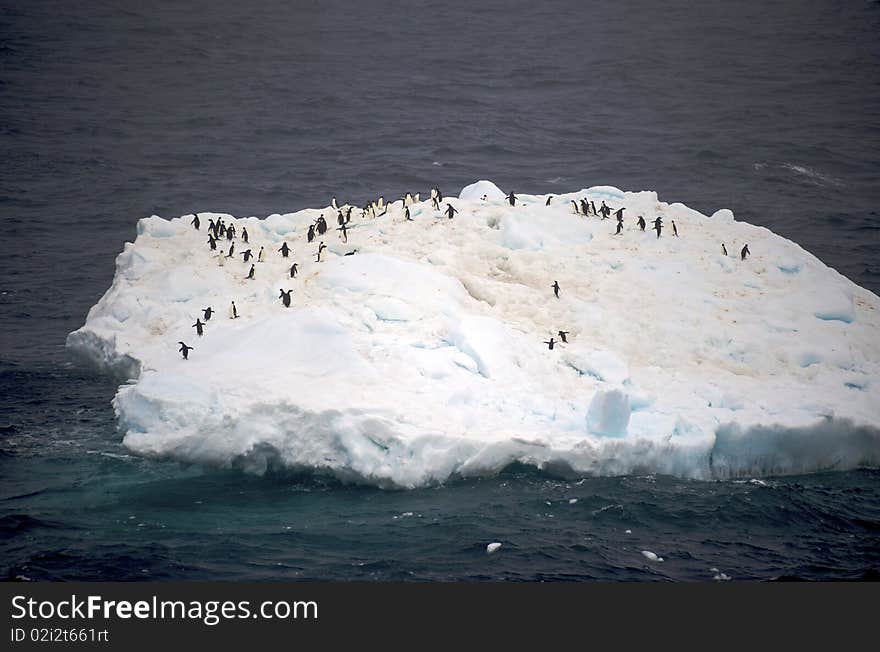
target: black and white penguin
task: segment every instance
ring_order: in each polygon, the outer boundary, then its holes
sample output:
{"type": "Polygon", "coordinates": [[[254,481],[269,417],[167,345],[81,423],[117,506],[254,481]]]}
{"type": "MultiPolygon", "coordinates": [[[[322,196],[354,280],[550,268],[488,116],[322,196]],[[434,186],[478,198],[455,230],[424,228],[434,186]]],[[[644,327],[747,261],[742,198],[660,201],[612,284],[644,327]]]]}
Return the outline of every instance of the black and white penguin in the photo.
{"type": "Polygon", "coordinates": [[[560,339],[563,343],[567,343],[567,339],[566,337],[569,332],[560,330],[559,332],[558,330],[558,335],[560,339]]]}
{"type": "Polygon", "coordinates": [[[264,247],[261,246],[260,250],[257,257],[257,262],[263,262],[264,260],[264,247]]]}
{"type": "Polygon", "coordinates": [[[295,278],[298,271],[298,267],[297,263],[293,263],[290,269],[290,276],[291,278],[295,278]]]}
{"type": "Polygon", "coordinates": [[[189,351],[194,349],[194,347],[187,346],[184,342],[180,341],[178,343],[181,345],[179,351],[182,355],[184,360],[187,360],[189,351]]]}
{"type": "Polygon", "coordinates": [[[242,232],[242,238],[243,240],[247,245],[249,236],[245,227],[243,227],[242,232]]]}
{"type": "Polygon", "coordinates": [[[514,193],[513,191],[510,191],[506,198],[509,203],[511,206],[515,206],[515,205],[517,198],[514,193]]]}
{"type": "Polygon", "coordinates": [[[728,251],[727,253],[726,247],[724,243],[722,243],[722,252],[724,256],[728,256],[728,251]]]}
{"type": "Polygon", "coordinates": [[[326,245],[324,245],[323,241],[321,241],[316,255],[316,262],[320,262],[321,256],[322,251],[326,248],[326,245]]]}
{"type": "Polygon", "coordinates": [[[243,262],[247,262],[253,257],[252,254],[251,249],[248,249],[243,252],[240,253],[243,257],[243,262]]]}
{"type": "Polygon", "coordinates": [[[676,225],[674,220],[672,220],[671,223],[673,229],[673,233],[674,237],[679,237],[678,234],[676,225]]]}
{"type": "Polygon", "coordinates": [[[642,215],[641,217],[641,214],[638,218],[638,225],[641,231],[645,231],[646,223],[642,215]]]}
{"type": "Polygon", "coordinates": [[[447,203],[447,208],[445,212],[445,213],[448,217],[448,219],[452,219],[454,215],[454,214],[458,213],[458,210],[453,207],[450,203],[447,203]]]}
{"type": "Polygon", "coordinates": [[[284,258],[287,258],[289,254],[289,248],[285,240],[282,245],[279,249],[279,250],[284,258]]]}
{"type": "Polygon", "coordinates": [[[206,322],[210,320],[212,315],[214,312],[210,306],[208,308],[204,309],[203,308],[203,312],[204,318],[206,322]]]}
{"type": "Polygon", "coordinates": [[[194,217],[191,223],[194,227],[196,231],[200,229],[200,221],[197,213],[194,213],[194,217]]]}
{"type": "Polygon", "coordinates": [[[230,313],[230,318],[234,319],[239,317],[238,316],[237,309],[234,301],[231,302],[230,313]]]}
{"type": "Polygon", "coordinates": [[[333,209],[338,210],[339,208],[336,197],[334,195],[331,200],[331,206],[333,209]]]}
{"type": "Polygon", "coordinates": [[[204,323],[199,320],[198,318],[196,322],[192,327],[196,328],[197,333],[200,338],[203,334],[203,331],[204,323]]]}
{"type": "Polygon", "coordinates": [[[748,244],[745,244],[741,251],[741,260],[745,260],[747,256],[751,253],[749,249],[748,244]]]}
{"type": "Polygon", "coordinates": [[[246,278],[251,280],[255,279],[255,266],[253,263],[246,278]]]}
{"type": "Polygon", "coordinates": [[[281,289],[279,298],[281,298],[282,302],[285,307],[290,307],[291,299],[291,294],[292,290],[287,290],[285,293],[285,290],[281,289]]]}
{"type": "Polygon", "coordinates": [[[555,342],[553,337],[551,337],[549,341],[544,341],[545,344],[548,344],[549,350],[553,350],[555,342]]]}
{"type": "Polygon", "coordinates": [[[549,206],[551,202],[552,196],[548,196],[546,202],[545,201],[545,206],[549,206]]]}
{"type": "Polygon", "coordinates": [[[553,288],[555,296],[558,300],[559,296],[560,286],[559,287],[558,281],[554,281],[554,283],[551,287],[553,288]]]}

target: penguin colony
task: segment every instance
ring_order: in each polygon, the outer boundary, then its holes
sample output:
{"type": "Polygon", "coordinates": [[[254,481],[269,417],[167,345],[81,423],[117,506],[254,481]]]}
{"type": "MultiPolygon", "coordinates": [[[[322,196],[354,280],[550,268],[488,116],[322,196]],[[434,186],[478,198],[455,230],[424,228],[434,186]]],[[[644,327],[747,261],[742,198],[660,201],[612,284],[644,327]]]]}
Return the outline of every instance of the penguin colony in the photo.
{"type": "MultiPolygon", "coordinates": [[[[385,216],[392,217],[400,215],[403,221],[413,221],[410,207],[421,202],[421,193],[406,192],[401,198],[387,203],[383,195],[359,208],[361,220],[372,220],[385,216]]],[[[217,251],[219,242],[225,239],[230,243],[228,253],[219,252],[217,259],[219,265],[225,265],[227,259],[234,258],[235,241],[239,236],[235,223],[226,225],[222,217],[215,221],[209,218],[207,244],[210,251],[217,251]]],[[[603,201],[598,209],[593,201],[585,197],[570,202],[575,213],[587,217],[597,217],[604,221],[613,213],[616,219],[616,230],[613,235],[623,235],[624,207],[615,210],[603,201]]],[[[330,204],[331,209],[336,212],[340,240],[347,245],[354,206],[347,204],[339,205],[336,196],[332,196],[330,204]]],[[[442,208],[443,196],[439,188],[435,187],[430,190],[431,209],[451,220],[459,211],[449,202],[442,208]]],[[[328,228],[323,212],[308,228],[305,239],[310,246],[316,238],[326,235],[328,228]]],[[[193,325],[199,337],[204,335],[207,325],[216,310],[209,306],[203,310],[204,323],[198,317],[193,325]]],[[[552,351],[556,345],[567,343],[569,331],[560,330],[543,343],[552,351]]],[[[250,268],[244,278],[249,281],[255,278],[256,265],[250,261],[254,256],[251,249],[247,248],[240,254],[245,264],[250,263],[250,268]]],[[[292,303],[294,290],[281,288],[279,296],[283,308],[289,308],[292,303]]],[[[654,219],[652,229],[660,239],[664,227],[661,215],[654,219]]],[[[277,252],[286,260],[293,251],[285,240],[277,252]]],[[[518,199],[512,190],[505,198],[511,210],[516,210],[518,199]]],[[[181,355],[185,361],[194,348],[179,340],[181,355]]],[[[314,255],[316,264],[322,261],[321,254],[327,247],[321,239],[314,255]]],[[[229,318],[234,319],[240,316],[233,300],[228,310],[229,318]]],[[[559,283],[555,280],[550,287],[557,300],[561,299],[559,283]]],[[[645,232],[646,222],[643,216],[639,215],[636,223],[640,232],[645,232]]],[[[194,214],[191,223],[195,230],[200,230],[201,221],[198,214],[194,214]]],[[[740,257],[743,262],[751,253],[746,243],[740,251],[740,257]]],[[[266,256],[264,246],[260,246],[256,261],[262,264],[266,256]]],[[[246,246],[249,242],[248,231],[244,227],[239,237],[246,246]]],[[[296,278],[299,263],[294,262],[290,268],[290,278],[296,278]]],[[[672,226],[674,237],[680,237],[674,220],[672,226]]],[[[549,195],[543,205],[550,206],[553,196],[549,195]]],[[[728,255],[726,247],[722,242],[721,246],[724,257],[728,255]]],[[[342,255],[347,256],[356,254],[357,248],[342,255]]]]}

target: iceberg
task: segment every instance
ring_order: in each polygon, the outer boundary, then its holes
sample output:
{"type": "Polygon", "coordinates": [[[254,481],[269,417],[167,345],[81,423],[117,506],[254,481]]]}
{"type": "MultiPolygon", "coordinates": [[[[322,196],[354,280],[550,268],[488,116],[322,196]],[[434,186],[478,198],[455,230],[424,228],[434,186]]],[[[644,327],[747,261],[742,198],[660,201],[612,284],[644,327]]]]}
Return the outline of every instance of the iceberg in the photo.
{"type": "Polygon", "coordinates": [[[244,263],[239,255],[217,264],[229,241],[210,251],[205,230],[194,230],[187,215],[167,220],[155,215],[138,221],[136,239],[118,255],[112,285],[67,340],[67,347],[123,381],[112,402],[126,448],[141,455],[262,473],[279,468],[334,476],[342,481],[409,489],[460,477],[493,474],[516,462],[574,476],[661,473],[707,481],[880,465],[880,300],[790,241],[721,210],[708,217],[681,204],[661,202],[653,191],[627,192],[605,185],[549,196],[521,194],[512,208],[496,184],[484,179],[443,200],[459,211],[452,220],[425,201],[410,205],[412,221],[405,221],[399,200],[384,216],[368,217],[355,208],[345,243],[333,229],[322,237],[327,247],[316,263],[317,242],[307,243],[306,230],[322,212],[336,222],[330,206],[259,218],[200,212],[201,223],[219,219],[251,234],[248,246],[236,239],[236,250],[266,248],[265,261],[244,263]],[[571,202],[585,197],[626,211],[623,233],[615,235],[615,221],[575,213],[571,202]],[[662,237],[636,227],[638,216],[665,221],[662,237]],[[199,338],[191,326],[209,305],[215,311],[199,338]],[[544,342],[561,331],[569,334],[550,351],[544,342]],[[279,290],[293,290],[289,309],[279,300],[279,290]],[[178,352],[179,340],[194,347],[185,361],[178,352]],[[737,254],[746,242],[753,254],[744,261],[737,254]],[[284,241],[292,249],[289,259],[277,252],[284,241]],[[293,261],[300,267],[295,279],[288,272],[293,261]],[[228,318],[234,300],[239,318],[228,318]],[[255,279],[244,278],[255,263],[255,279]]]}

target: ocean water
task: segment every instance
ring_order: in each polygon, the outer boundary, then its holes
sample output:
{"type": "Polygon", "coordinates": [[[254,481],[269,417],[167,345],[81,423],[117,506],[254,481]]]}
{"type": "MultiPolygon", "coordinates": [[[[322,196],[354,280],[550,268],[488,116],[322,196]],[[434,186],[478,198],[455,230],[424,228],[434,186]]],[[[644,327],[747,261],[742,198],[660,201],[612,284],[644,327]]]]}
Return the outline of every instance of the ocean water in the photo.
{"type": "Polygon", "coordinates": [[[325,478],[272,473],[264,477],[138,458],[122,448],[110,403],[116,383],[69,358],[63,342],[112,281],[115,256],[134,235],[138,217],[214,210],[255,217],[328,203],[330,195],[355,203],[438,185],[449,195],[476,179],[490,178],[505,189],[540,193],[608,183],[627,190],[649,189],[709,214],[720,207],[790,238],[857,283],[880,292],[880,2],[686,2],[310,2],[68,3],[31,0],[0,5],[0,226],[4,247],[0,268],[0,568],[6,579],[199,579],[552,580],[875,579],[880,576],[880,472],[871,469],[727,482],[695,482],[666,477],[566,478],[514,466],[496,477],[462,480],[410,492],[341,485],[325,478]],[[491,540],[504,544],[493,556],[484,550],[491,540]],[[653,551],[665,561],[650,562],[641,551],[653,551]]]}

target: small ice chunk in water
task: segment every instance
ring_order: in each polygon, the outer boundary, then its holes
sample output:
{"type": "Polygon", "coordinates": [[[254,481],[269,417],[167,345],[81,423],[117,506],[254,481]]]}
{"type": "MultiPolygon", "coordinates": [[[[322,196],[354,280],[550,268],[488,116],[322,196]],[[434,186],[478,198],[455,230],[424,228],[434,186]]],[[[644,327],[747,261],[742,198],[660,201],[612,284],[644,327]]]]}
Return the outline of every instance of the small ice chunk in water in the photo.
{"type": "Polygon", "coordinates": [[[568,500],[569,504],[574,504],[578,502],[578,499],[576,498],[572,498],[568,500]]]}
{"type": "Polygon", "coordinates": [[[493,542],[489,544],[488,544],[486,548],[486,550],[487,554],[491,554],[497,551],[502,545],[500,542],[493,542]]]}
{"type": "Polygon", "coordinates": [[[649,560],[651,561],[662,562],[664,561],[662,557],[660,557],[655,553],[651,551],[647,550],[641,550],[641,554],[649,560]]]}
{"type": "Polygon", "coordinates": [[[628,534],[632,534],[632,530],[630,529],[628,529],[624,531],[626,532],[624,533],[628,534]]]}

